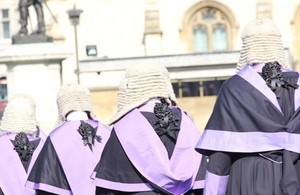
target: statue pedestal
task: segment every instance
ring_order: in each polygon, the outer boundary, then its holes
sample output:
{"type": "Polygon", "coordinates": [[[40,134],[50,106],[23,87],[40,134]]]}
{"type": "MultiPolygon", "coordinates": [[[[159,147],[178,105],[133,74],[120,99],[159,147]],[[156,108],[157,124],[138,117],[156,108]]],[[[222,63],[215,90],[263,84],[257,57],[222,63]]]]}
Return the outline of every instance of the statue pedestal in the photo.
{"type": "Polygon", "coordinates": [[[19,34],[12,36],[12,44],[21,44],[36,43],[51,42],[53,41],[52,37],[48,36],[44,34],[38,34],[22,35],[17,35],[19,34]]]}
{"type": "Polygon", "coordinates": [[[8,100],[15,94],[20,93],[25,93],[32,96],[36,103],[36,114],[42,130],[48,133],[55,125],[57,118],[56,96],[62,82],[62,61],[67,58],[70,54],[66,49],[59,45],[52,43],[34,43],[30,44],[21,44],[13,45],[8,49],[0,53],[0,64],[6,64],[7,68],[7,80],[8,100]]]}

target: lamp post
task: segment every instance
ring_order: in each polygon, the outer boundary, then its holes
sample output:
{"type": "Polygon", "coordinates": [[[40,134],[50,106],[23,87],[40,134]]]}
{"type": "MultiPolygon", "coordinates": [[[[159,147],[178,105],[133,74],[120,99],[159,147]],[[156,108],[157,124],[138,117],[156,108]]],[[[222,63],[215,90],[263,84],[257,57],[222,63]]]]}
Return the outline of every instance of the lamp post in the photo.
{"type": "Polygon", "coordinates": [[[80,73],[79,66],[78,51],[78,47],[77,30],[77,26],[79,23],[80,14],[84,11],[76,8],[75,3],[73,9],[68,11],[69,18],[71,22],[71,23],[74,27],[75,43],[75,49],[76,65],[76,70],[75,70],[77,77],[77,83],[80,84],[80,73]]]}

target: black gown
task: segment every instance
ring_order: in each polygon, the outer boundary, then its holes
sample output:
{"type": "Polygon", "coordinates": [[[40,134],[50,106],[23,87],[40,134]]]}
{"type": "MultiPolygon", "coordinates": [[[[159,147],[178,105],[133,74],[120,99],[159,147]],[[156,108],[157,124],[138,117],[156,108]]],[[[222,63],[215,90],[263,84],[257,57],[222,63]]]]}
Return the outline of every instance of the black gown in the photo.
{"type": "MultiPolygon", "coordinates": [[[[254,195],[258,194],[265,195],[284,195],[282,194],[294,195],[299,187],[299,153],[295,151],[290,151],[285,149],[271,150],[263,151],[263,147],[263,142],[244,145],[244,141],[240,142],[237,140],[235,142],[240,144],[240,148],[246,149],[251,148],[246,152],[242,152],[238,145],[231,147],[228,142],[227,144],[230,149],[236,147],[236,152],[232,152],[226,148],[223,150],[206,150],[204,145],[198,147],[197,151],[210,155],[209,160],[208,171],[218,176],[229,176],[227,186],[225,193],[229,195],[254,195]]],[[[273,136],[277,133],[295,131],[289,136],[297,136],[300,132],[298,120],[299,112],[299,108],[295,109],[295,92],[296,84],[300,78],[298,72],[283,72],[283,79],[292,85],[286,88],[281,88],[280,93],[275,94],[281,110],[283,117],[274,110],[274,108],[270,107],[267,99],[260,94],[246,81],[235,75],[230,80],[224,87],[236,88],[240,88],[240,94],[231,95],[231,89],[225,97],[224,95],[228,92],[223,91],[219,97],[219,101],[228,101],[226,111],[222,106],[218,107],[219,103],[217,101],[214,112],[219,114],[213,114],[208,123],[206,129],[221,129],[217,133],[231,129],[233,135],[238,135],[235,131],[242,133],[248,133],[248,139],[252,139],[249,135],[255,137],[254,141],[261,139],[256,135],[267,136],[273,136]],[[235,101],[242,101],[244,108],[237,107],[235,101]],[[266,130],[261,135],[259,130],[266,130]],[[218,117],[223,116],[223,119],[218,117]],[[249,131],[250,128],[253,132],[249,131]]],[[[276,139],[273,143],[269,143],[271,146],[276,148],[276,139]]],[[[246,138],[241,136],[235,139],[246,138]]]]}
{"type": "MultiPolygon", "coordinates": [[[[240,195],[257,194],[273,195],[294,194],[289,188],[299,188],[299,178],[300,176],[296,168],[299,162],[299,155],[300,154],[285,150],[263,152],[258,154],[238,155],[231,155],[233,162],[233,166],[231,167],[227,191],[227,195],[242,194],[240,195]],[[288,187],[283,183],[288,183],[292,181],[294,182],[288,187]],[[249,180],[249,178],[253,178],[253,180],[249,180]],[[291,181],[284,182],[289,179],[291,181]]],[[[290,120],[295,112],[294,95],[294,90],[293,86],[288,88],[282,88],[282,92],[277,99],[284,116],[286,124],[290,120]]],[[[291,83],[297,83],[299,75],[295,72],[287,72],[283,74],[285,80],[291,83]]]]}
{"type": "MultiPolygon", "coordinates": [[[[115,129],[113,129],[110,137],[103,151],[100,163],[95,167],[96,177],[102,178],[120,183],[148,183],[147,179],[141,175],[131,162],[127,156],[116,134],[115,129]]],[[[96,194],[99,195],[120,195],[118,194],[127,195],[152,195],[169,194],[153,184],[150,185],[155,189],[153,191],[125,192],[98,187],[96,189],[96,194]]],[[[174,139],[167,134],[163,134],[159,136],[161,141],[164,145],[167,151],[169,158],[171,157],[176,143],[174,139]]],[[[206,158],[202,158],[201,166],[199,169],[196,180],[204,180],[206,168],[206,158]]],[[[148,112],[141,112],[142,115],[147,119],[150,124],[154,127],[158,120],[154,113],[148,112]]],[[[204,191],[201,189],[195,189],[187,192],[186,195],[194,195],[198,194],[201,195],[204,191]]],[[[179,109],[172,109],[173,113],[181,120],[181,113],[179,109]]],[[[175,131],[176,140],[179,132],[180,131],[175,131]]]]}

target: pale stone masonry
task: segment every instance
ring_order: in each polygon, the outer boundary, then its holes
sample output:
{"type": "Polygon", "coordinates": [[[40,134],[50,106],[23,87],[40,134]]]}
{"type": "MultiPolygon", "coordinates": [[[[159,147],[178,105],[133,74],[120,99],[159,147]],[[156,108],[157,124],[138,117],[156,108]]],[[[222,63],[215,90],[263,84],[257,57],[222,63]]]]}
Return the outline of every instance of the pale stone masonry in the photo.
{"type": "MultiPolygon", "coordinates": [[[[25,89],[32,93],[37,93],[33,89],[40,89],[51,86],[47,92],[52,94],[47,100],[53,99],[57,92],[57,85],[77,82],[75,55],[74,30],[67,13],[76,3],[76,8],[83,10],[80,16],[80,22],[77,28],[77,33],[80,73],[80,83],[91,89],[97,116],[101,120],[107,121],[116,111],[117,87],[127,67],[135,63],[163,64],[167,66],[173,83],[179,95],[178,99],[181,106],[187,110],[198,126],[202,131],[213,106],[216,95],[204,95],[207,86],[218,86],[206,81],[214,81],[219,84],[235,73],[235,66],[238,60],[241,43],[241,32],[246,24],[254,18],[271,17],[281,31],[283,41],[289,61],[294,69],[300,70],[300,0],[260,0],[256,1],[250,0],[191,0],[187,1],[177,0],[80,0],[73,1],[61,0],[45,0],[43,6],[46,25],[46,34],[53,38],[53,44],[48,49],[66,57],[54,65],[48,62],[49,52],[36,56],[28,54],[32,51],[42,49],[38,46],[34,49],[29,45],[23,45],[23,50],[17,53],[28,61],[35,61],[35,58],[45,59],[42,64],[45,72],[41,73],[50,76],[42,78],[50,81],[36,82],[28,82],[29,86],[17,85],[8,78],[8,96],[25,89]],[[201,44],[209,48],[204,52],[195,52],[196,32],[201,44]],[[98,56],[87,56],[85,48],[90,45],[97,46],[98,56]],[[226,47],[221,51],[215,51],[215,38],[221,41],[226,40],[226,47]],[[197,93],[185,95],[186,86],[191,87],[197,93]],[[59,47],[55,50],[55,45],[63,45],[63,49],[59,47]],[[205,13],[208,7],[210,12],[205,13]],[[205,36],[207,41],[204,45],[205,36]]],[[[11,38],[5,38],[8,32],[12,37],[19,29],[18,0],[0,1],[0,58],[2,58],[0,72],[1,76],[11,76],[12,64],[20,61],[16,58],[11,58],[10,62],[4,59],[8,51],[16,51],[16,46],[12,44],[11,38]]],[[[55,108],[43,106],[36,117],[42,120],[42,126],[49,130],[54,122],[55,108]],[[50,110],[52,114],[48,122],[42,114],[50,110]]],[[[43,70],[40,65],[34,66],[23,63],[21,70],[29,74],[19,74],[15,81],[25,80],[29,77],[33,79],[32,70],[39,71],[43,70]]],[[[34,30],[36,27],[34,10],[30,10],[29,29],[34,30]]],[[[43,98],[37,95],[38,102],[44,102],[43,98]]]]}

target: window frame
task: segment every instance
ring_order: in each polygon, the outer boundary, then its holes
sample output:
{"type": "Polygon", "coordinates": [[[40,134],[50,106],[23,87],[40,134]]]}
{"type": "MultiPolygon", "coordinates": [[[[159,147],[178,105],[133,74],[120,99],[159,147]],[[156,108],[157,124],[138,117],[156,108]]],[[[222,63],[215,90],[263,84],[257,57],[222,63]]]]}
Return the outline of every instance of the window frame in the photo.
{"type": "Polygon", "coordinates": [[[1,9],[0,18],[0,23],[1,21],[0,30],[0,39],[5,40],[7,40],[11,38],[11,23],[10,16],[11,12],[10,14],[10,9],[8,8],[3,8],[1,9]],[[9,33],[8,31],[8,35],[9,36],[5,37],[4,27],[4,23],[7,23],[8,25],[9,30],[8,28],[9,33]],[[7,11],[8,12],[8,16],[6,17],[3,16],[4,11],[7,11]]]}
{"type": "MultiPolygon", "coordinates": [[[[206,33],[207,39],[207,51],[204,52],[224,51],[228,51],[229,35],[230,27],[229,22],[226,15],[219,10],[215,8],[211,7],[205,7],[200,9],[192,16],[191,21],[191,28],[195,29],[195,26],[202,26],[206,29],[207,35],[206,33]],[[217,25],[221,25],[225,26],[226,32],[226,46],[227,46],[225,50],[214,50],[214,30],[217,25]],[[204,16],[206,14],[210,14],[208,13],[213,13],[215,18],[211,19],[205,19],[204,16]]],[[[193,40],[192,46],[193,44],[193,48],[195,48],[195,43],[193,40]]],[[[194,34],[192,34],[192,38],[194,41],[194,34]]],[[[198,52],[193,50],[192,52],[198,52]]]]}
{"type": "MultiPolygon", "coordinates": [[[[217,96],[222,85],[228,78],[222,77],[218,78],[210,78],[194,79],[190,80],[188,79],[180,80],[176,80],[172,81],[172,86],[175,94],[177,98],[183,98],[196,97],[200,98],[202,97],[213,96],[217,96]],[[198,82],[199,84],[198,88],[199,87],[198,91],[199,95],[194,95],[188,96],[184,95],[182,84],[185,83],[196,83],[198,82]],[[211,94],[205,95],[204,83],[207,82],[215,82],[213,81],[220,83],[218,90],[217,88],[215,94],[211,94]],[[177,87],[174,87],[175,86],[177,87]]],[[[193,92],[192,93],[193,95],[193,92]]]]}
{"type": "MultiPolygon", "coordinates": [[[[226,22],[226,28],[228,29],[227,34],[227,50],[223,50],[226,51],[234,50],[233,49],[234,40],[233,39],[238,31],[239,26],[238,25],[235,16],[234,16],[232,11],[225,5],[221,3],[213,1],[202,1],[195,4],[187,10],[183,18],[183,22],[182,27],[180,32],[182,40],[183,40],[183,44],[185,44],[187,52],[191,52],[192,53],[194,52],[193,37],[193,27],[196,23],[195,24],[196,21],[193,21],[193,18],[198,15],[201,14],[201,10],[209,8],[217,10],[220,13],[225,16],[226,22]]],[[[212,47],[212,36],[212,30],[208,29],[208,41],[210,42],[211,46],[209,46],[208,52],[213,52],[212,47]]],[[[200,25],[205,25],[205,23],[200,20],[196,22],[200,25]]],[[[217,17],[219,17],[218,22],[220,20],[220,16],[217,17]]],[[[216,50],[219,51],[221,50],[216,50]]]]}

